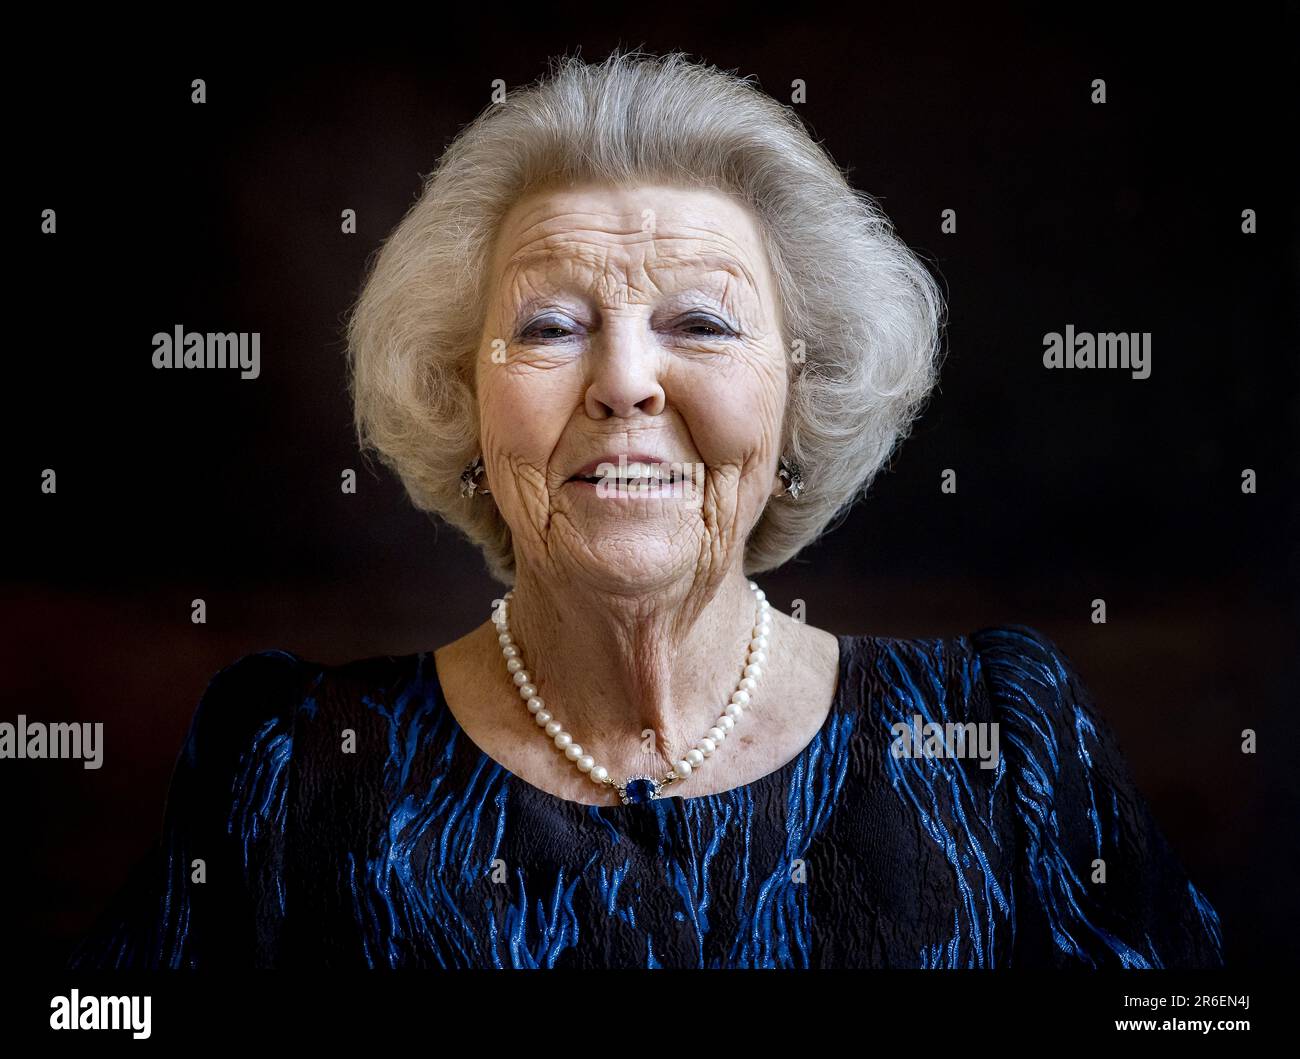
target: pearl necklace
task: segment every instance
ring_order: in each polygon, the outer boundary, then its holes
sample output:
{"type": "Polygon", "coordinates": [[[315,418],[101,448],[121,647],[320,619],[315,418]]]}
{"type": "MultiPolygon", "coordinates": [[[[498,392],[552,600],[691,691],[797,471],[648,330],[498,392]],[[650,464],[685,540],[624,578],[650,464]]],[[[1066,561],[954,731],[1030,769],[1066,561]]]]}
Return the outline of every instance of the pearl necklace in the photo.
{"type": "Polygon", "coordinates": [[[754,581],[747,583],[756,600],[757,610],[741,678],[727,705],[707,733],[660,779],[639,775],[629,777],[622,783],[613,780],[604,766],[598,765],[572,737],[547,708],[536,687],[509,630],[508,611],[513,589],[502,598],[493,600],[493,617],[508,675],[537,724],[574,765],[594,783],[617,788],[623,804],[642,803],[659,798],[664,787],[687,777],[713,755],[741,719],[762,674],[771,630],[770,605],[754,581]]]}

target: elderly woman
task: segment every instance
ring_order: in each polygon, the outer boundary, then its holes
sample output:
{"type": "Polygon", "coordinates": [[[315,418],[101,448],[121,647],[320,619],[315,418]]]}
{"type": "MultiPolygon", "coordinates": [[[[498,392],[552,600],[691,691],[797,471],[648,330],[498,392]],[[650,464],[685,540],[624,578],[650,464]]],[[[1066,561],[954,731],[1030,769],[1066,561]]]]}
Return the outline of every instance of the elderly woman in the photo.
{"type": "Polygon", "coordinates": [[[360,438],[400,474],[415,504],[462,529],[509,591],[483,603],[484,623],[435,651],[328,666],[276,650],[244,657],[212,679],[176,768],[159,845],[103,923],[74,953],[74,965],[373,967],[1153,967],[1220,963],[1218,918],[1162,838],[1107,729],[1065,656],[1027,626],[999,626],[945,640],[833,634],[780,613],[751,578],[795,556],[865,489],[915,417],[935,379],[943,307],[933,279],[790,113],[746,81],[684,59],[618,54],[595,66],[571,59],[487,111],[459,135],[374,263],[348,330],[360,438]]]}

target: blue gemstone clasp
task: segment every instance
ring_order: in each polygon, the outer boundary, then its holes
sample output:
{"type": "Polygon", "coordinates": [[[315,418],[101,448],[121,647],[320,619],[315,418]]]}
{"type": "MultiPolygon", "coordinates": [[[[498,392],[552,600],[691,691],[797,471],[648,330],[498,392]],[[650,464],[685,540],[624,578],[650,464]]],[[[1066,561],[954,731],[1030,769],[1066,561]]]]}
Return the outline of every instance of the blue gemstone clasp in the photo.
{"type": "Polygon", "coordinates": [[[618,787],[622,804],[642,804],[659,798],[663,782],[646,776],[630,777],[624,784],[618,787]]]}

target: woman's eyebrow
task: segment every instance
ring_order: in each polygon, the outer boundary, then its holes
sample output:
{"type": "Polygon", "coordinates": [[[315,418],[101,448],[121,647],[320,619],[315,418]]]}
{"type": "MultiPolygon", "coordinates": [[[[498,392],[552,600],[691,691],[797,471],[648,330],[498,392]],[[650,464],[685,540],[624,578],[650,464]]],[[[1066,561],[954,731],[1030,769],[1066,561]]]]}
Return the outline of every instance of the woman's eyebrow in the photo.
{"type": "MultiPolygon", "coordinates": [[[[703,272],[725,272],[743,280],[758,291],[758,285],[750,268],[734,255],[716,251],[699,253],[668,251],[652,253],[641,265],[648,271],[675,268],[691,269],[703,272]]],[[[586,266],[595,269],[605,267],[609,261],[605,253],[596,253],[582,246],[569,253],[558,253],[554,247],[536,247],[511,255],[504,268],[515,273],[535,267],[539,263],[546,265],[586,266]]]]}

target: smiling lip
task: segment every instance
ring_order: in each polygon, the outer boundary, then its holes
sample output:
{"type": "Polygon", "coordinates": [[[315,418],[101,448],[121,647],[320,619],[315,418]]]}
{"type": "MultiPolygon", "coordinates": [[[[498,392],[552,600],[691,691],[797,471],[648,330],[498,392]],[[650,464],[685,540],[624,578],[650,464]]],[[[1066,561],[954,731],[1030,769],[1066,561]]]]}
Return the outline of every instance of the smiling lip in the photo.
{"type": "Polygon", "coordinates": [[[609,464],[617,468],[621,457],[625,460],[628,466],[638,463],[645,465],[669,464],[673,461],[666,460],[658,456],[642,453],[628,453],[626,454],[605,454],[585,464],[572,474],[569,480],[579,479],[596,475],[600,466],[604,464],[609,464]]]}

